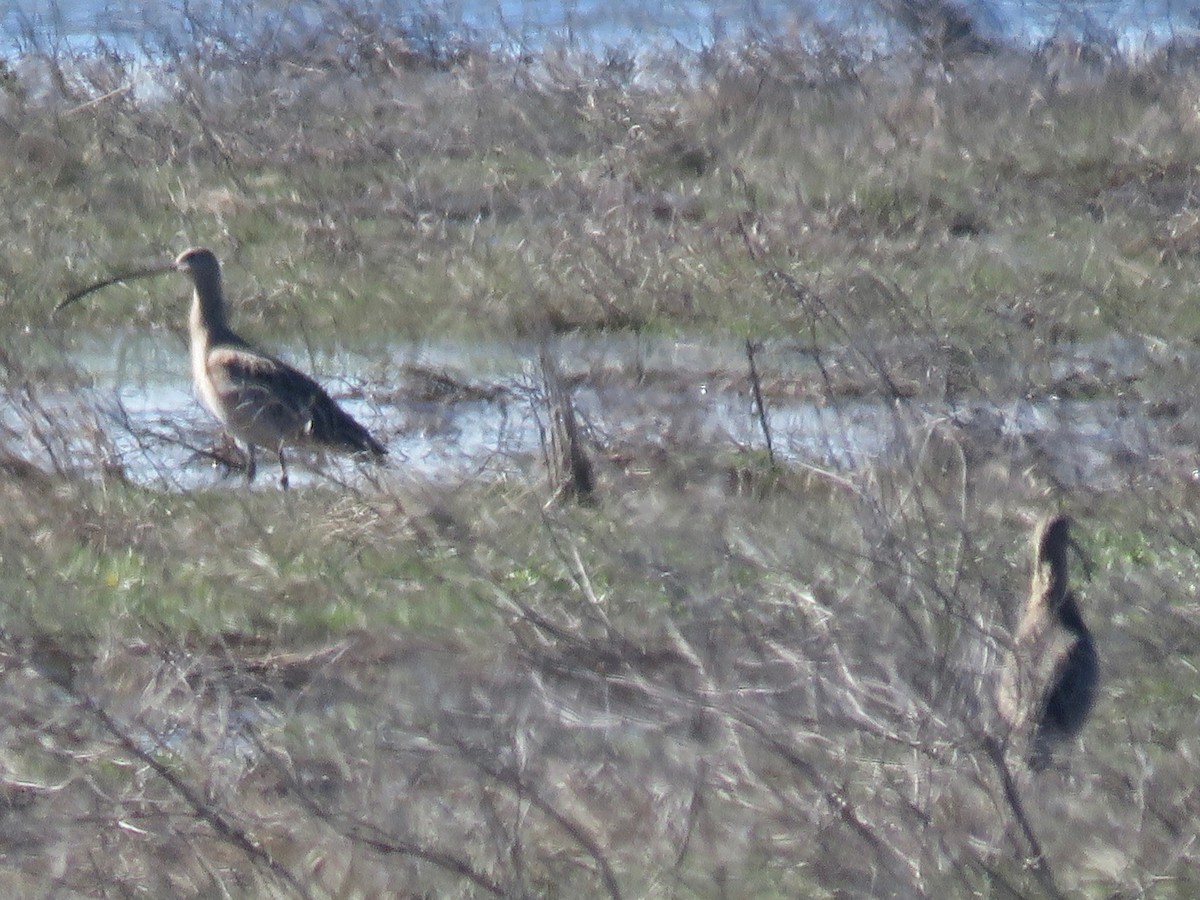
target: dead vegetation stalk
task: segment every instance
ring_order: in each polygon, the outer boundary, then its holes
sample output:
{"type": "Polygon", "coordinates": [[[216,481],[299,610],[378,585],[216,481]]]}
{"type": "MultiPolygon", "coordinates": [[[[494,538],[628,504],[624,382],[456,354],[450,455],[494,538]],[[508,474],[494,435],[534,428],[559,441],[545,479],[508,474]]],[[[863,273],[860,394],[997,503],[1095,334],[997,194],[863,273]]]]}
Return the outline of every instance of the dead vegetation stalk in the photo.
{"type": "Polygon", "coordinates": [[[547,455],[556,495],[563,495],[588,504],[595,500],[596,484],[593,466],[584,446],[572,397],[553,353],[544,347],[539,356],[550,423],[550,437],[547,455]]]}
{"type": "Polygon", "coordinates": [[[254,840],[251,834],[202,797],[199,791],[174,772],[153,754],[141,746],[135,738],[105,710],[96,698],[78,688],[70,677],[56,677],[32,666],[47,680],[63,690],[108,733],[113,737],[124,751],[148,767],[183,800],[197,818],[209,825],[221,839],[240,850],[251,862],[291,889],[298,897],[311,898],[312,894],[296,874],[276,860],[254,840]]]}
{"type": "Polygon", "coordinates": [[[1042,845],[1028,817],[1015,780],[1005,758],[1004,749],[1000,742],[989,734],[984,738],[983,745],[1000,778],[1005,800],[1029,847],[1030,852],[1029,863],[1035,876],[1052,898],[1060,898],[1064,896],[1057,886],[1056,880],[1042,845]]]}
{"type": "Polygon", "coordinates": [[[250,728],[247,732],[257,749],[287,785],[289,796],[296,800],[314,820],[323,823],[350,841],[368,847],[376,852],[409,857],[426,862],[468,881],[492,895],[502,897],[510,895],[503,886],[470,864],[466,859],[443,850],[389,834],[374,823],[337,817],[318,803],[301,783],[281,757],[264,742],[256,729],[250,728]]]}
{"type": "Polygon", "coordinates": [[[756,348],[754,342],[747,337],[745,347],[756,411],[761,429],[763,433],[769,461],[772,467],[776,467],[776,462],[769,423],[761,388],[761,383],[755,359],[756,348]]]}
{"type": "Polygon", "coordinates": [[[486,760],[481,753],[460,740],[455,740],[459,753],[489,778],[508,787],[520,798],[525,800],[553,822],[591,857],[599,870],[607,892],[611,900],[620,900],[623,896],[614,871],[598,840],[588,832],[584,826],[556,808],[535,786],[522,777],[520,773],[511,768],[500,767],[486,760]]]}

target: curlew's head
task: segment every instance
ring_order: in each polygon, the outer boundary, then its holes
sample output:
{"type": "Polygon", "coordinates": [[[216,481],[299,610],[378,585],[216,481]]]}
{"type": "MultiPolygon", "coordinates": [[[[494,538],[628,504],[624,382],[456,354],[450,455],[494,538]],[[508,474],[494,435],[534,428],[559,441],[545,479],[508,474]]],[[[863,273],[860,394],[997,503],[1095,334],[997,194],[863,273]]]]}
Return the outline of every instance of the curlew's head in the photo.
{"type": "Polygon", "coordinates": [[[1042,519],[1035,532],[1034,544],[1035,562],[1039,565],[1049,565],[1053,567],[1061,567],[1065,571],[1067,563],[1067,550],[1075,544],[1070,534],[1072,520],[1068,515],[1059,514],[1042,519]]]}
{"type": "Polygon", "coordinates": [[[214,253],[210,249],[197,247],[186,250],[178,256],[173,267],[188,276],[193,283],[197,303],[193,311],[193,316],[202,316],[209,328],[219,328],[224,327],[223,296],[220,265],[214,253]]]}
{"type": "Polygon", "coordinates": [[[188,275],[196,282],[220,277],[220,265],[214,253],[206,248],[196,247],[186,250],[177,257],[174,263],[175,269],[188,275]]]}
{"type": "Polygon", "coordinates": [[[1086,577],[1091,578],[1091,560],[1071,534],[1072,519],[1066,514],[1056,514],[1043,519],[1035,529],[1033,544],[1033,585],[1029,603],[1043,605],[1057,612],[1069,597],[1068,572],[1068,552],[1073,549],[1081,561],[1086,577]]]}

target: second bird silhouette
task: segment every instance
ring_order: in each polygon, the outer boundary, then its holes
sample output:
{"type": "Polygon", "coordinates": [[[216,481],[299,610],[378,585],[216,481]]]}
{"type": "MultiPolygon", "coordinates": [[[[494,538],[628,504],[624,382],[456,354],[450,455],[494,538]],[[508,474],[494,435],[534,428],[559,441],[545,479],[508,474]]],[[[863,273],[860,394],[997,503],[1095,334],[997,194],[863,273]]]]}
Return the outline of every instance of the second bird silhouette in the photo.
{"type": "Polygon", "coordinates": [[[230,328],[227,318],[220,265],[215,255],[206,248],[193,248],[181,253],[173,263],[114,277],[74,293],[59,304],[56,311],[109,284],[176,271],[188,275],[194,288],[189,324],[191,364],[195,389],[204,406],[219,420],[232,437],[247,445],[247,481],[254,480],[257,446],[277,454],[281,467],[281,486],[289,486],[285,449],[290,446],[366,454],[378,460],[386,454],[386,448],[334,401],[318,383],[304,373],[247,343],[230,328]]]}
{"type": "Polygon", "coordinates": [[[1032,770],[1040,771],[1049,764],[1054,747],[1078,735],[1093,707],[1099,676],[1099,663],[1094,641],[1081,616],[1077,599],[1068,582],[1068,551],[1077,547],[1070,533],[1071,519],[1063,514],[1045,518],[1035,530],[1033,544],[1033,574],[1030,592],[1002,677],[998,699],[1001,712],[1032,770]]]}

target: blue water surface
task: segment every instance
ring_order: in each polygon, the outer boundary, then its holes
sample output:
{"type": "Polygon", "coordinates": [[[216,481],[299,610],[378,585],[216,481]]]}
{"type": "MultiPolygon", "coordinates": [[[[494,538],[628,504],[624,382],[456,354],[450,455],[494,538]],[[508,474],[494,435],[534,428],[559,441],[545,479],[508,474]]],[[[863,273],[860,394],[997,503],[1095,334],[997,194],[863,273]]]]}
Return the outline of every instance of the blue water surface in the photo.
{"type": "MultiPolygon", "coordinates": [[[[153,0],[147,3],[116,0],[0,0],[0,52],[54,49],[84,52],[98,45],[143,52],[156,46],[166,49],[203,37],[226,37],[250,34],[280,43],[303,42],[318,28],[327,28],[333,15],[351,24],[382,20],[412,35],[425,35],[436,41],[468,41],[536,47],[555,41],[597,51],[613,47],[631,50],[677,46],[696,49],[752,31],[783,33],[814,24],[886,43],[896,26],[878,14],[879,6],[871,0],[791,0],[661,0],[463,0],[361,0],[336,5],[309,0],[153,0]]],[[[963,3],[988,37],[1033,44],[1055,34],[1112,41],[1128,52],[1140,52],[1173,37],[1194,37],[1200,17],[1193,0],[969,0],[963,3]]]]}

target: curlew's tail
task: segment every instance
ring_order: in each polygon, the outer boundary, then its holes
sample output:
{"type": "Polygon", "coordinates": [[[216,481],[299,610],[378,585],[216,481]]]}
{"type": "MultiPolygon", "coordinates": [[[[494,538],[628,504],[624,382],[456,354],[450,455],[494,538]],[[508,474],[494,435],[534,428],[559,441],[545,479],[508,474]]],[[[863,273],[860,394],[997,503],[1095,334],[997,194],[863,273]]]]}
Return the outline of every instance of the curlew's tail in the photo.
{"type": "Polygon", "coordinates": [[[363,426],[347,413],[339,409],[342,419],[338,426],[337,443],[352,453],[369,454],[372,460],[376,462],[382,462],[388,451],[385,446],[373,437],[363,426]]]}
{"type": "Polygon", "coordinates": [[[322,396],[313,405],[309,428],[309,436],[315,443],[353,454],[368,454],[376,462],[382,462],[388,452],[385,446],[372,436],[369,431],[334,401],[322,392],[322,396]]]}

